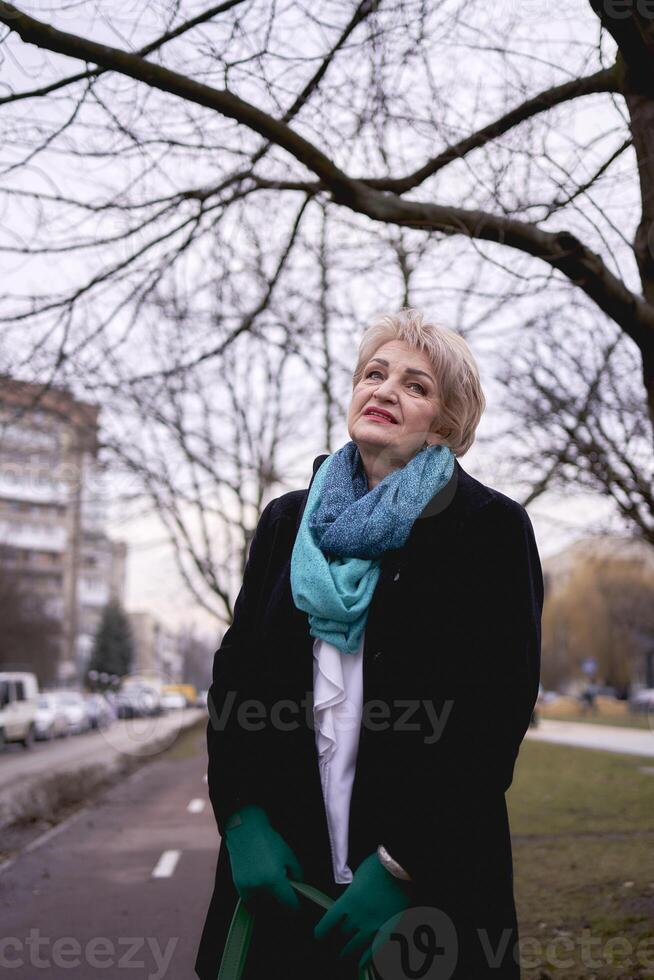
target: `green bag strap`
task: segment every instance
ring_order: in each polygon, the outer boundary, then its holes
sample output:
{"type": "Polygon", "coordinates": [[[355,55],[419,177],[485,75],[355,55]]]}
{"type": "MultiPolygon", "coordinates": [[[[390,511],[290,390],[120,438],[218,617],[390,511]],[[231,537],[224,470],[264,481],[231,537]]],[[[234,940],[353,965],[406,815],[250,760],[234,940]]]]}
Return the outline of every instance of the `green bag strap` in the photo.
{"type": "MultiPolygon", "coordinates": [[[[229,929],[218,973],[217,980],[241,980],[251,940],[255,916],[246,907],[243,901],[239,898],[229,929]]],[[[305,883],[291,880],[289,882],[296,891],[324,909],[329,909],[335,900],[313,886],[305,883]]],[[[375,980],[370,964],[365,970],[359,970],[359,980],[375,980]]]]}

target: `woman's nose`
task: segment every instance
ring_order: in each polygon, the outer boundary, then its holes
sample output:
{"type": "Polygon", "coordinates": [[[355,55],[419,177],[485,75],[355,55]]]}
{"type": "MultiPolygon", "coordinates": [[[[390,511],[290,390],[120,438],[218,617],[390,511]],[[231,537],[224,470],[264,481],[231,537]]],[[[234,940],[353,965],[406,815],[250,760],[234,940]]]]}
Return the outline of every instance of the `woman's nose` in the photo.
{"type": "Polygon", "coordinates": [[[397,400],[397,393],[395,389],[395,383],[390,379],[386,379],[376,388],[376,393],[378,397],[388,398],[392,400],[397,400]]]}

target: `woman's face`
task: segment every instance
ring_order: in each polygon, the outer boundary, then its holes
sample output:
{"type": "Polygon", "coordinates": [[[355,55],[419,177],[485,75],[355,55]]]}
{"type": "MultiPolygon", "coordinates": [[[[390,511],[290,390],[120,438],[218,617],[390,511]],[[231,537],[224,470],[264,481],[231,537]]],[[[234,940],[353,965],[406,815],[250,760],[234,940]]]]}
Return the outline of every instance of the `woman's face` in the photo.
{"type": "Polygon", "coordinates": [[[391,341],[379,347],[364,368],[361,378],[353,392],[348,414],[348,429],[350,437],[358,446],[362,454],[386,456],[408,461],[420,450],[426,439],[432,444],[442,443],[443,439],[431,430],[436,421],[439,409],[439,397],[431,363],[426,354],[413,348],[403,341],[391,341]],[[381,409],[383,417],[373,414],[374,409],[381,409]]]}

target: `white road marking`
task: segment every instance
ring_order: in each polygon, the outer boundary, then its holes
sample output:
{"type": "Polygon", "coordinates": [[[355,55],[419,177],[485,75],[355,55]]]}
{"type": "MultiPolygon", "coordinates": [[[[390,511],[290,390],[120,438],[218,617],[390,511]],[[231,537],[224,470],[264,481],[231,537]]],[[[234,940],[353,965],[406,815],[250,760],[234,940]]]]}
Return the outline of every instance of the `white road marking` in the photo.
{"type": "Polygon", "coordinates": [[[163,852],[160,858],[152,872],[152,877],[157,878],[168,877],[172,876],[182,851],[176,850],[169,850],[163,852]]]}
{"type": "Polygon", "coordinates": [[[205,807],[205,800],[199,798],[195,798],[190,801],[186,810],[191,813],[199,813],[203,811],[205,807]]]}

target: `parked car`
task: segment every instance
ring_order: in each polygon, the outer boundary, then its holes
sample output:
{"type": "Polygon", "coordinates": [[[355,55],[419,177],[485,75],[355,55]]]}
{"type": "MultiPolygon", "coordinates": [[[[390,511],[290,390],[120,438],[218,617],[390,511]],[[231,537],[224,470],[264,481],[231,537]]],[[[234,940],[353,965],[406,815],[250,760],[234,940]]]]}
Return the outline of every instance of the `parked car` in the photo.
{"type": "Polygon", "coordinates": [[[59,703],[67,719],[68,723],[69,731],[74,734],[78,734],[90,730],[91,726],[91,721],[89,713],[87,709],[84,697],[81,692],[72,690],[65,690],[56,692],[59,703]]]}
{"type": "Polygon", "coordinates": [[[37,711],[35,721],[35,738],[42,740],[50,740],[57,737],[67,737],[70,733],[68,718],[60,703],[58,696],[52,692],[43,692],[38,696],[37,705],[37,711]]]}
{"type": "Polygon", "coordinates": [[[122,719],[138,717],[138,705],[135,699],[129,691],[115,692],[112,698],[118,719],[122,719]]]}
{"type": "Polygon", "coordinates": [[[93,693],[86,696],[86,706],[90,721],[91,728],[99,730],[108,726],[116,719],[117,713],[112,704],[108,701],[106,697],[99,693],[93,693]]]}
{"type": "Polygon", "coordinates": [[[120,691],[115,695],[118,718],[148,717],[162,712],[160,693],[153,687],[145,683],[130,682],[122,687],[120,691]]]}
{"type": "Polygon", "coordinates": [[[197,696],[195,700],[195,706],[207,708],[208,706],[208,696],[209,692],[208,689],[203,689],[199,691],[197,696]]]}
{"type": "Polygon", "coordinates": [[[36,737],[36,725],[38,686],[36,675],[31,672],[0,672],[0,747],[9,742],[20,742],[26,748],[31,747],[36,737]]]}
{"type": "Polygon", "coordinates": [[[184,710],[187,706],[187,701],[183,694],[179,692],[171,691],[163,694],[161,698],[161,707],[165,710],[184,710]]]}

